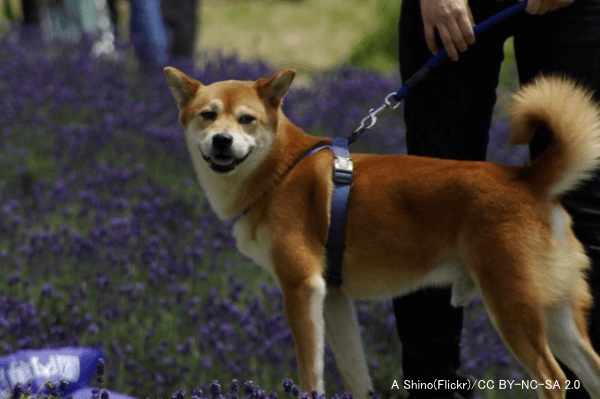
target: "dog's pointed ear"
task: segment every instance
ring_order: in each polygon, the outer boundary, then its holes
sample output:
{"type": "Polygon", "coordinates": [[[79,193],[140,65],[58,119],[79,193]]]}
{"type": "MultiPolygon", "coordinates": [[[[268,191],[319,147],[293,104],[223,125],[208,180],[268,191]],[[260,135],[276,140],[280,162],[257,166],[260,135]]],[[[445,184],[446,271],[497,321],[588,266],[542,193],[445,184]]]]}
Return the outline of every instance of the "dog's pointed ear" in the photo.
{"type": "Polygon", "coordinates": [[[178,103],[180,109],[184,107],[194,96],[202,85],[196,80],[189,77],[177,69],[172,67],[165,67],[164,70],[165,75],[172,93],[178,103]]]}
{"type": "Polygon", "coordinates": [[[268,104],[276,108],[280,105],[282,99],[290,87],[296,73],[293,69],[284,69],[267,79],[262,78],[256,81],[256,88],[261,98],[268,104]]]}

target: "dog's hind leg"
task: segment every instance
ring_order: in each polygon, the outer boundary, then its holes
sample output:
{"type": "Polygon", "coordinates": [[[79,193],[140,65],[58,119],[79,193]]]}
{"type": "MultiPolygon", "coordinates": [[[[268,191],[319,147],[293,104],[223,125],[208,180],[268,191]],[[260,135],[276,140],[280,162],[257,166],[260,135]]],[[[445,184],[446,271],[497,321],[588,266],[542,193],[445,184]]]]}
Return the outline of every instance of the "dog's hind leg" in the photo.
{"type": "MultiPolygon", "coordinates": [[[[569,303],[566,299],[556,306],[547,308],[548,320],[548,327],[547,332],[548,342],[554,354],[573,371],[593,399],[600,399],[600,358],[592,348],[587,332],[586,314],[592,302],[584,295],[587,291],[574,290],[571,294],[580,296],[569,303]]],[[[571,380],[569,389],[578,389],[577,382],[571,380]]],[[[581,280],[579,284],[585,286],[585,282],[581,280]]]]}
{"type": "MultiPolygon", "coordinates": [[[[600,399],[600,358],[591,345],[588,333],[588,316],[593,305],[593,301],[585,275],[590,266],[590,260],[585,254],[584,249],[573,233],[568,227],[571,223],[568,215],[564,209],[559,207],[553,207],[553,234],[559,246],[553,256],[555,273],[553,277],[554,281],[563,281],[560,285],[565,288],[564,298],[554,306],[547,308],[548,321],[547,338],[552,351],[558,358],[574,372],[592,398],[600,399]]],[[[570,381],[570,389],[577,389],[578,382],[570,381]]]]}
{"type": "Polygon", "coordinates": [[[555,399],[564,398],[566,377],[551,352],[546,340],[546,319],[541,289],[537,287],[531,263],[534,262],[535,256],[523,253],[516,243],[501,242],[494,236],[489,240],[469,240],[470,252],[464,257],[475,281],[480,289],[481,297],[492,322],[515,357],[538,383],[538,397],[546,399],[555,399]],[[545,381],[558,381],[561,389],[546,389],[545,381]],[[487,250],[479,252],[473,245],[481,246],[487,250]]]}
{"type": "Polygon", "coordinates": [[[542,307],[530,300],[527,292],[515,292],[518,290],[507,290],[504,295],[496,295],[498,292],[486,292],[481,288],[482,298],[493,323],[507,346],[516,358],[525,368],[534,380],[538,381],[538,397],[546,399],[557,399],[565,397],[566,377],[552,354],[546,341],[544,313],[542,307]],[[545,385],[546,381],[551,381],[552,389],[547,389],[545,385]],[[556,381],[560,384],[560,389],[553,388],[556,381]]]}
{"type": "Polygon", "coordinates": [[[556,399],[565,397],[566,377],[551,353],[545,338],[543,314],[541,309],[529,304],[524,304],[522,300],[516,301],[512,305],[508,304],[510,308],[500,307],[487,297],[484,301],[494,323],[505,343],[517,359],[538,383],[538,397],[546,399],[556,399]],[[544,384],[548,381],[552,382],[549,390],[544,384]],[[554,387],[555,382],[559,382],[560,390],[554,387]]]}
{"type": "Polygon", "coordinates": [[[365,399],[373,395],[372,385],[367,366],[353,302],[344,292],[341,288],[329,287],[325,300],[324,309],[326,338],[330,345],[345,386],[346,390],[353,393],[354,397],[360,399],[365,399]]]}

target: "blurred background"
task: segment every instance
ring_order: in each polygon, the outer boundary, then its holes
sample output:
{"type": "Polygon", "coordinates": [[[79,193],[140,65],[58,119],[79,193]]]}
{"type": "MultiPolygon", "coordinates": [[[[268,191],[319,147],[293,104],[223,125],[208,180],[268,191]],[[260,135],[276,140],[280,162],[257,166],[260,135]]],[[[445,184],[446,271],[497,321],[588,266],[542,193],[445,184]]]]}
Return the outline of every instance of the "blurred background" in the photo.
{"type": "MultiPolygon", "coordinates": [[[[347,62],[387,72],[397,69],[397,24],[400,2],[390,1],[349,1],[339,0],[317,1],[304,0],[256,1],[221,0],[197,0],[187,2],[194,5],[197,27],[194,37],[194,52],[197,56],[200,50],[209,52],[214,51],[236,52],[244,59],[267,59],[277,67],[293,67],[303,76],[318,70],[327,69],[347,62]]],[[[1,0],[3,12],[0,27],[4,31],[9,30],[8,20],[21,20],[25,19],[23,3],[31,3],[37,6],[51,4],[58,1],[26,0],[1,0]]],[[[114,8],[117,12],[116,25],[119,30],[118,40],[129,41],[129,27],[131,19],[131,4],[129,0],[114,0],[114,8]]]]}
{"type": "MultiPolygon", "coordinates": [[[[401,1],[387,0],[370,1],[364,0],[331,0],[325,1],[297,0],[190,0],[174,2],[172,8],[185,4],[188,10],[193,6],[196,26],[193,38],[193,55],[198,58],[216,51],[234,52],[246,60],[266,59],[277,68],[294,68],[299,72],[301,81],[307,82],[307,76],[347,63],[388,74],[397,74],[398,66],[398,20],[401,1]]],[[[23,3],[61,3],[55,0],[0,0],[3,11],[0,21],[1,32],[9,29],[8,19],[24,20],[23,3]]],[[[118,40],[128,41],[130,37],[129,28],[131,20],[131,2],[127,0],[108,0],[108,4],[113,3],[116,11],[115,25],[118,29],[118,40]]],[[[506,44],[505,65],[509,68],[514,62],[511,39],[506,44]]],[[[510,78],[502,83],[514,84],[510,78]]],[[[189,13],[183,16],[189,21],[189,13]]]]}
{"type": "MultiPolygon", "coordinates": [[[[104,347],[106,360],[105,387],[136,397],[184,397],[182,390],[196,398],[270,398],[299,396],[283,378],[297,378],[293,341],[283,311],[281,292],[273,277],[237,252],[230,224],[216,219],[198,185],[177,118],[178,111],[161,69],[171,64],[205,84],[224,79],[252,80],[268,76],[281,68],[294,68],[300,73],[282,105],[287,117],[307,132],[317,135],[340,136],[350,135],[370,109],[380,105],[387,94],[400,88],[397,60],[399,0],[0,0],[0,356],[21,350],[73,346],[104,347]]],[[[404,393],[391,388],[393,381],[402,379],[400,348],[390,301],[357,302],[357,311],[377,398],[402,398],[404,393]]],[[[526,377],[493,328],[478,299],[468,305],[462,342],[463,372],[481,379],[518,379],[526,377]]],[[[507,147],[505,104],[517,82],[510,40],[507,45],[488,151],[489,161],[517,165],[527,162],[526,146],[507,147]]],[[[362,135],[352,148],[352,152],[405,153],[403,107],[382,114],[375,129],[362,135]]],[[[325,361],[328,398],[344,391],[328,346],[325,361]]],[[[533,398],[535,391],[478,391],[478,398],[533,398]]]]}

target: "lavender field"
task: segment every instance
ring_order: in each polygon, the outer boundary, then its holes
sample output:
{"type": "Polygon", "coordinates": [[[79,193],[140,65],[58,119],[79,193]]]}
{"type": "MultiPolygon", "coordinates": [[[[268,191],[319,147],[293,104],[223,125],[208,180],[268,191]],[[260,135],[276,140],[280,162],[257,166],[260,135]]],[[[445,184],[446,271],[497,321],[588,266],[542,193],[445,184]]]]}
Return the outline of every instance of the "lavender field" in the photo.
{"type": "MultiPolygon", "coordinates": [[[[15,29],[0,42],[0,356],[17,350],[70,346],[103,347],[106,355],[106,388],[141,398],[244,396],[258,398],[299,394],[289,379],[297,379],[293,341],[283,312],[281,292],[273,278],[236,252],[230,223],[219,221],[209,208],[196,181],[177,116],[177,108],[161,71],[138,71],[127,55],[121,61],[97,60],[89,56],[92,43],[89,39],[77,44],[42,42],[37,31],[15,29]]],[[[291,120],[310,133],[327,135],[349,135],[371,107],[378,106],[386,94],[398,88],[400,80],[344,66],[313,81],[310,87],[291,89],[283,106],[291,120]]],[[[399,391],[390,389],[393,381],[402,379],[400,348],[390,301],[356,304],[368,359],[378,397],[398,397],[399,391]]],[[[493,380],[528,378],[502,344],[477,300],[469,305],[462,342],[464,373],[493,380]]],[[[170,63],[206,84],[225,79],[255,79],[276,72],[266,63],[244,63],[234,56],[212,55],[200,70],[182,61],[170,63]]],[[[380,119],[376,129],[364,134],[351,150],[384,153],[405,153],[402,114],[400,109],[380,119]]],[[[506,148],[508,133],[502,120],[491,131],[489,160],[518,165],[527,161],[525,148],[506,148]]],[[[326,362],[327,397],[344,393],[331,353],[327,347],[326,362]]],[[[480,397],[533,398],[535,392],[479,390],[480,397]]]]}

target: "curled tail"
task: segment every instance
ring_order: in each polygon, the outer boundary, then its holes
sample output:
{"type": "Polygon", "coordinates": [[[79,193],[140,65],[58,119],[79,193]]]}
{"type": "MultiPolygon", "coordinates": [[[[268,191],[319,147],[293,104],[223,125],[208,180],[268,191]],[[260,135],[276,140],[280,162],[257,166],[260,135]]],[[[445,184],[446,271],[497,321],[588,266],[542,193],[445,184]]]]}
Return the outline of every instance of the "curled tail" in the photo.
{"type": "Polygon", "coordinates": [[[592,100],[592,92],[564,77],[553,76],[549,77],[539,77],[530,84],[523,87],[512,97],[514,101],[510,108],[512,133],[508,145],[531,142],[538,127],[543,126],[550,132],[551,140],[547,149],[530,163],[522,167],[521,175],[534,190],[545,194],[547,199],[552,199],[572,190],[586,180],[592,177],[595,171],[600,165],[600,106],[592,100]]]}

